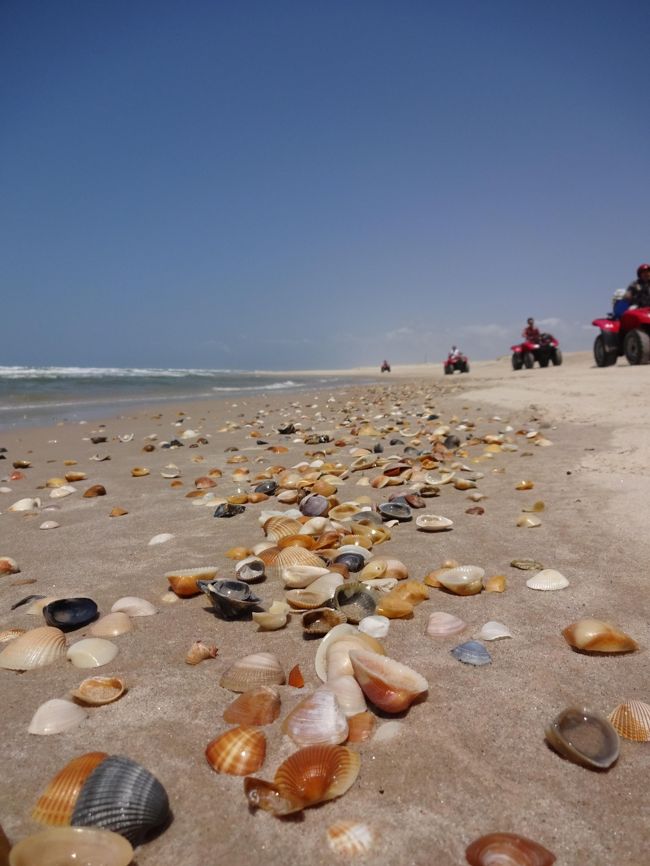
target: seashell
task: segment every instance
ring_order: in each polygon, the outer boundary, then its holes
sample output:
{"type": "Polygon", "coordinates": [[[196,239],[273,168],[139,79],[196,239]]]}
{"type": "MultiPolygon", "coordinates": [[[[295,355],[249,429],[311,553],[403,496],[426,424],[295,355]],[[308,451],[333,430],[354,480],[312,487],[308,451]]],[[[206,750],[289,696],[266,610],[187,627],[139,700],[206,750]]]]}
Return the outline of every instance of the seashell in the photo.
{"type": "Polygon", "coordinates": [[[545,569],[532,576],[526,581],[526,585],[530,588],[535,590],[548,591],[560,590],[569,586],[569,582],[567,578],[558,571],[554,569],[545,569]]]}
{"type": "Polygon", "coordinates": [[[271,540],[276,542],[286,537],[300,533],[302,525],[298,520],[281,516],[271,517],[264,523],[263,528],[265,536],[271,540]]]}
{"type": "Polygon", "coordinates": [[[506,575],[498,574],[483,579],[483,586],[486,592],[504,592],[506,588],[506,575]]]}
{"type": "Polygon", "coordinates": [[[541,526],[542,522],[539,518],[534,515],[530,514],[523,514],[516,520],[516,525],[521,528],[535,528],[541,526]]]}
{"type": "Polygon", "coordinates": [[[449,483],[453,481],[456,475],[455,471],[451,471],[445,472],[441,469],[441,473],[438,477],[430,473],[425,476],[424,480],[427,485],[431,487],[438,487],[449,483]]]}
{"type": "Polygon", "coordinates": [[[217,482],[213,478],[206,476],[202,476],[195,479],[194,483],[194,487],[200,490],[204,490],[213,488],[217,486],[217,482]]]}
{"type": "Polygon", "coordinates": [[[627,739],[638,742],[650,742],[650,705],[640,701],[633,700],[621,704],[607,717],[619,735],[627,739]]]}
{"type": "Polygon", "coordinates": [[[300,547],[291,546],[280,550],[272,564],[272,568],[276,575],[280,576],[286,583],[285,571],[290,568],[306,567],[323,569],[322,573],[326,573],[323,559],[314,552],[300,547]]]}
{"type": "Polygon", "coordinates": [[[390,625],[390,619],[384,616],[375,614],[362,618],[358,624],[359,631],[376,639],[380,639],[387,636],[390,625]]]}
{"type": "Polygon", "coordinates": [[[53,601],[43,607],[43,615],[47,624],[65,632],[84,627],[95,619],[98,614],[98,606],[91,598],[66,598],[53,601]]]}
{"type": "Polygon", "coordinates": [[[152,537],[148,542],[148,546],[153,546],[167,542],[174,538],[174,535],[170,533],[161,533],[152,537]]]}
{"type": "Polygon", "coordinates": [[[327,839],[330,850],[337,854],[349,857],[364,854],[371,850],[374,840],[373,830],[365,823],[347,820],[341,820],[331,825],[327,830],[327,839]]]}
{"type": "Polygon", "coordinates": [[[116,517],[128,515],[128,511],[119,506],[115,506],[111,511],[109,515],[111,517],[116,517]]]}
{"type": "Polygon", "coordinates": [[[516,484],[515,489],[520,491],[534,489],[534,482],[527,480],[523,480],[516,484]]]}
{"type": "Polygon", "coordinates": [[[225,557],[239,561],[250,555],[250,550],[245,547],[236,546],[228,549],[225,553],[225,557]]]}
{"type": "Polygon", "coordinates": [[[101,676],[88,678],[82,681],[76,690],[72,690],[71,694],[76,700],[84,704],[95,706],[111,703],[120,698],[126,691],[126,687],[124,681],[118,677],[102,677],[101,676]]]}
{"type": "Polygon", "coordinates": [[[404,581],[398,583],[391,593],[394,597],[408,602],[414,606],[429,598],[429,589],[421,582],[412,579],[404,581]]]}
{"type": "Polygon", "coordinates": [[[84,864],[84,866],[127,866],[132,862],[134,851],[128,840],[118,834],[106,830],[87,827],[58,827],[42,831],[23,839],[12,848],[9,860],[10,866],[62,866],[62,864],[84,864]]]}
{"type": "Polygon", "coordinates": [[[357,715],[367,710],[366,703],[363,692],[354,677],[346,675],[327,680],[327,688],[331,690],[336,697],[339,706],[346,718],[357,715]]]}
{"type": "Polygon", "coordinates": [[[25,612],[27,615],[40,616],[45,606],[59,599],[56,597],[52,597],[50,596],[44,597],[33,595],[22,600],[17,604],[12,607],[12,609],[22,604],[25,604],[34,598],[34,602],[25,612]]]}
{"type": "Polygon", "coordinates": [[[311,695],[303,699],[289,714],[283,722],[282,729],[295,743],[301,746],[306,746],[324,744],[337,744],[347,740],[348,728],[346,717],[338,703],[336,696],[328,687],[321,687],[311,695]]]}
{"type": "Polygon", "coordinates": [[[160,475],[164,478],[169,479],[175,479],[181,476],[181,470],[174,464],[169,464],[162,468],[160,475]]]}
{"type": "Polygon", "coordinates": [[[314,591],[310,588],[305,589],[296,589],[290,590],[285,593],[285,597],[288,603],[294,608],[300,610],[309,610],[321,608],[329,600],[330,596],[327,592],[318,592],[314,591]]]}
{"type": "Polygon", "coordinates": [[[465,853],[467,861],[471,866],[551,866],[557,860],[554,854],[534,841],[515,834],[505,833],[493,833],[477,839],[468,846],[465,853]]]}
{"type": "Polygon", "coordinates": [[[299,665],[297,663],[290,671],[287,680],[287,684],[292,687],[297,688],[303,688],[305,684],[304,678],[299,665]]]}
{"type": "Polygon", "coordinates": [[[576,649],[587,652],[608,653],[617,653],[630,652],[638,649],[638,644],[629,636],[608,623],[590,618],[584,618],[564,628],[562,633],[569,644],[576,649]]]}
{"type": "Polygon", "coordinates": [[[276,690],[268,686],[262,686],[248,690],[235,699],[224,711],[223,716],[226,723],[247,726],[266,726],[276,720],[279,715],[281,703],[280,697],[276,690]]]}
{"type": "Polygon", "coordinates": [[[251,727],[240,726],[227,731],[210,742],[205,750],[205,755],[208,762],[215,771],[232,775],[245,776],[260,769],[264,762],[266,751],[266,738],[263,733],[251,727]]]}
{"type": "Polygon", "coordinates": [[[452,614],[445,612],[438,611],[430,614],[426,630],[426,634],[433,637],[446,637],[451,635],[460,634],[468,625],[461,619],[452,614]]]}
{"type": "Polygon", "coordinates": [[[392,591],[380,598],[377,605],[376,613],[389,619],[410,618],[413,614],[414,605],[409,601],[396,595],[394,589],[392,591]]]}
{"type": "Polygon", "coordinates": [[[357,778],[360,766],[360,756],[346,747],[335,745],[318,745],[300,749],[281,764],[276,772],[273,784],[250,777],[244,780],[244,789],[250,808],[261,808],[278,816],[287,815],[343,795],[352,785],[357,778]]]}
{"type": "Polygon", "coordinates": [[[285,680],[285,674],[279,661],[275,655],[265,652],[248,655],[236,661],[225,671],[220,680],[220,686],[234,692],[245,692],[252,688],[264,685],[284,684],[285,680]]]}
{"type": "Polygon", "coordinates": [[[375,716],[367,710],[354,716],[348,718],[348,724],[349,730],[347,742],[352,743],[366,742],[369,739],[374,729],[375,723],[375,716]]]}
{"type": "Polygon", "coordinates": [[[346,622],[346,615],[339,610],[326,607],[307,611],[302,618],[302,626],[304,633],[312,635],[325,635],[336,626],[346,622]]]}
{"type": "Polygon", "coordinates": [[[23,498],[12,504],[7,510],[13,512],[28,512],[38,510],[41,506],[41,500],[38,498],[23,498]]]}
{"type": "Polygon", "coordinates": [[[199,580],[198,585],[210,600],[215,611],[220,618],[227,620],[233,620],[249,614],[260,605],[261,599],[253,594],[248,584],[238,580],[213,580],[209,581],[199,580]]]}
{"type": "Polygon", "coordinates": [[[123,612],[132,617],[153,615],[157,613],[156,608],[149,602],[144,599],[137,597],[122,597],[115,602],[110,610],[113,612],[123,612]]]}
{"type": "Polygon", "coordinates": [[[104,486],[100,484],[96,484],[88,488],[83,494],[83,498],[93,498],[106,495],[106,490],[104,486]]]}
{"type": "Polygon", "coordinates": [[[458,661],[475,666],[481,666],[491,663],[491,656],[485,647],[479,642],[475,640],[470,640],[452,649],[451,653],[458,661]]]}
{"type": "Polygon", "coordinates": [[[129,616],[121,611],[108,614],[100,619],[91,626],[88,633],[94,637],[115,637],[129,632],[133,630],[133,625],[129,616]]]}
{"type": "Polygon", "coordinates": [[[45,520],[39,527],[39,529],[44,530],[59,528],[60,524],[56,521],[52,520],[45,520]]]}
{"type": "Polygon", "coordinates": [[[427,532],[434,532],[443,531],[451,529],[453,525],[453,521],[440,515],[428,514],[425,513],[417,517],[415,522],[418,529],[427,532]]]}
{"type": "Polygon", "coordinates": [[[412,515],[410,507],[405,504],[401,504],[397,502],[387,502],[379,505],[378,510],[384,520],[396,520],[400,522],[406,522],[412,520],[412,515]]]}
{"type": "Polygon", "coordinates": [[[398,583],[397,578],[379,578],[374,580],[363,580],[362,582],[370,589],[380,593],[388,593],[396,587],[398,583]]]}
{"type": "Polygon", "coordinates": [[[477,566],[471,565],[464,565],[454,568],[445,570],[437,576],[438,581],[442,584],[442,586],[457,595],[470,595],[480,593],[482,589],[482,579],[485,573],[483,569],[477,566]]]}
{"type": "Polygon", "coordinates": [[[80,756],[72,760],[54,776],[39,799],[32,813],[32,818],[40,823],[52,826],[62,826],[70,823],[75,804],[81,789],[89,776],[97,766],[107,758],[108,754],[104,752],[91,752],[80,756]]]}
{"type": "Polygon", "coordinates": [[[329,500],[324,496],[317,493],[310,493],[301,500],[299,507],[302,514],[309,517],[320,516],[327,514],[330,506],[329,500]]]}
{"type": "Polygon", "coordinates": [[[205,566],[193,568],[179,569],[168,572],[163,577],[168,581],[171,588],[179,597],[190,597],[200,594],[201,590],[198,584],[198,580],[208,581],[212,580],[215,576],[218,570],[218,566],[205,566]]]}
{"type": "Polygon", "coordinates": [[[541,500],[536,500],[532,506],[527,506],[521,509],[523,512],[530,513],[539,513],[545,511],[545,503],[541,500]]]}
{"type": "Polygon", "coordinates": [[[364,618],[373,614],[377,606],[377,600],[375,594],[362,583],[358,582],[349,582],[343,584],[336,589],[333,600],[334,607],[344,613],[349,623],[357,624],[364,618]]]}
{"type": "Polygon", "coordinates": [[[57,488],[63,486],[67,483],[67,479],[60,477],[52,477],[47,480],[45,484],[46,488],[57,488]]]}
{"type": "Polygon", "coordinates": [[[64,657],[66,652],[66,641],[64,633],[60,629],[47,626],[38,628],[27,631],[10,642],[0,654],[0,667],[11,670],[30,670],[47,666],[64,657]]]}
{"type": "Polygon", "coordinates": [[[350,651],[350,658],[355,677],[367,698],[384,712],[397,713],[407,709],[415,700],[426,694],[428,687],[426,679],[412,669],[388,657],[358,649],[350,651]]]}
{"type": "Polygon", "coordinates": [[[381,578],[394,578],[398,580],[402,580],[408,578],[408,570],[405,564],[396,559],[379,557],[374,557],[366,563],[359,576],[359,580],[373,580],[381,578]]]}
{"type": "Polygon", "coordinates": [[[484,624],[477,635],[477,639],[484,640],[496,640],[506,638],[511,638],[512,634],[506,626],[496,621],[489,621],[484,624]]]}
{"type": "Polygon", "coordinates": [[[478,487],[475,481],[468,478],[455,478],[453,481],[453,485],[455,489],[464,491],[478,487]]]}
{"type": "Polygon", "coordinates": [[[57,699],[51,699],[39,706],[31,720],[28,729],[28,733],[40,735],[50,735],[60,733],[75,728],[88,717],[85,711],[75,704],[67,700],[57,699]]]}
{"type": "Polygon", "coordinates": [[[51,490],[50,494],[50,498],[57,499],[66,497],[72,494],[78,489],[71,485],[65,484],[51,490]]]}
{"type": "Polygon", "coordinates": [[[511,561],[510,565],[515,568],[522,570],[530,570],[539,571],[544,569],[544,565],[534,560],[528,559],[516,559],[511,561]]]}
{"type": "Polygon", "coordinates": [[[259,582],[265,578],[265,563],[259,558],[252,556],[248,556],[236,563],[235,568],[237,579],[249,583],[259,582]]]}
{"type": "Polygon", "coordinates": [[[589,769],[607,769],[617,760],[619,753],[619,737],[614,727],[605,717],[586,709],[568,708],[560,713],[546,729],[546,738],[555,751],[571,761],[589,769]]]}
{"type": "Polygon", "coordinates": [[[0,576],[11,575],[19,573],[21,571],[16,562],[13,558],[6,556],[0,556],[0,576]]]}
{"type": "Polygon", "coordinates": [[[284,602],[274,601],[271,605],[268,611],[252,612],[252,619],[257,623],[261,630],[277,630],[284,627],[287,624],[290,607],[284,602]]]}
{"type": "Polygon", "coordinates": [[[382,743],[391,741],[402,734],[404,731],[405,726],[403,722],[393,721],[389,721],[382,724],[379,728],[373,739],[373,743],[382,743]]]}
{"type": "Polygon", "coordinates": [[[21,628],[13,628],[1,631],[0,633],[0,644],[7,643],[15,639],[20,636],[26,632],[26,630],[21,628]]]}
{"type": "Polygon", "coordinates": [[[67,657],[75,667],[82,668],[90,668],[102,666],[113,660],[118,652],[118,647],[109,641],[99,638],[86,638],[72,645],[67,652],[67,657]]]}
{"type": "Polygon", "coordinates": [[[132,477],[143,477],[149,475],[150,469],[143,467],[135,467],[131,469],[131,473],[132,477]]]}
{"type": "Polygon", "coordinates": [[[198,640],[193,643],[185,657],[185,662],[190,665],[196,665],[209,658],[216,658],[218,651],[216,645],[206,643],[201,640],[198,640]]]}
{"type": "Polygon", "coordinates": [[[320,592],[326,594],[328,599],[332,599],[338,586],[344,584],[344,576],[338,572],[329,572],[318,578],[309,585],[309,590],[313,592],[320,592]]]}
{"type": "MultiPolygon", "coordinates": [[[[381,644],[376,640],[367,635],[360,632],[352,625],[344,623],[331,628],[319,645],[315,659],[315,667],[317,675],[324,683],[327,679],[328,673],[328,663],[327,656],[331,647],[341,641],[345,643],[345,647],[348,652],[350,647],[362,648],[383,654],[384,650],[381,644]]],[[[348,669],[339,671],[337,675],[352,674],[352,666],[347,657],[348,669]]]]}
{"type": "Polygon", "coordinates": [[[100,763],[92,772],[81,789],[73,811],[71,823],[77,826],[97,826],[117,832],[124,836],[135,846],[166,826],[171,816],[166,791],[157,779],[145,768],[124,756],[110,756],[100,763]]]}

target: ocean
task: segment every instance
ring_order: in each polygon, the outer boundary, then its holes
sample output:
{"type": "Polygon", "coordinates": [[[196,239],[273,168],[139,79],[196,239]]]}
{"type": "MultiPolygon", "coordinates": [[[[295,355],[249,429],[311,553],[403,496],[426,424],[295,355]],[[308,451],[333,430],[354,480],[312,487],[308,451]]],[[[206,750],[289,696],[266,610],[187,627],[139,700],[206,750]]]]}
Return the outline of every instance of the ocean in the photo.
{"type": "Polygon", "coordinates": [[[84,368],[78,367],[44,367],[0,366],[0,430],[29,426],[42,426],[65,421],[75,422],[126,413],[130,407],[159,404],[171,401],[232,397],[269,393],[296,392],[305,389],[334,387],[351,382],[348,378],[332,376],[293,376],[286,378],[265,372],[195,369],[84,368]]]}

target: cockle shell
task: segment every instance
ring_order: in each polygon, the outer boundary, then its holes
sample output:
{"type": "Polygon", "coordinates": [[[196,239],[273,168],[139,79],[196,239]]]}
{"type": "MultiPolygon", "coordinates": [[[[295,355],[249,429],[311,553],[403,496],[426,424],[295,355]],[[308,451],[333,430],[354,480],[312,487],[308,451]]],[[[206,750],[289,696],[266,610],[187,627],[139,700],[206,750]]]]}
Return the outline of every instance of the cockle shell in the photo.
{"type": "Polygon", "coordinates": [[[223,711],[223,719],[230,724],[261,727],[272,723],[279,716],[281,704],[280,697],[276,690],[268,686],[261,686],[245,692],[238,697],[223,711]]]}
{"type": "Polygon", "coordinates": [[[374,833],[368,824],[347,820],[341,820],[330,826],[327,830],[327,839],[330,850],[337,854],[348,857],[364,854],[372,849],[374,838],[374,833]]]}
{"type": "Polygon", "coordinates": [[[57,827],[42,831],[23,839],[12,848],[9,861],[10,866],[62,866],[62,864],[84,864],[84,866],[128,866],[133,860],[133,848],[127,839],[120,835],[107,830],[88,827],[57,827]]]}
{"type": "Polygon", "coordinates": [[[650,705],[644,702],[632,700],[621,704],[607,717],[619,735],[627,739],[638,742],[650,742],[650,705]]]}
{"type": "Polygon", "coordinates": [[[573,623],[565,628],[562,633],[569,644],[576,649],[587,652],[610,653],[617,653],[630,652],[638,649],[638,644],[629,636],[608,623],[596,619],[586,618],[573,623]]]}
{"type": "Polygon", "coordinates": [[[298,520],[281,516],[271,517],[264,523],[263,528],[266,537],[273,541],[278,541],[282,538],[300,533],[302,525],[298,520]]]}
{"type": "Polygon", "coordinates": [[[346,747],[337,745],[319,745],[304,748],[296,752],[279,766],[272,784],[249,776],[244,781],[244,789],[249,805],[253,808],[261,808],[278,816],[287,815],[343,795],[352,785],[357,778],[360,766],[360,756],[346,747]]]}
{"type": "Polygon", "coordinates": [[[530,588],[535,590],[548,591],[560,590],[569,586],[569,581],[565,576],[555,569],[545,569],[532,576],[526,581],[526,585],[530,588]]]}
{"type": "Polygon", "coordinates": [[[434,637],[445,637],[458,634],[467,628],[467,623],[454,615],[446,612],[437,611],[430,614],[426,630],[427,635],[434,637]]]}
{"type": "Polygon", "coordinates": [[[137,597],[124,597],[117,600],[113,605],[111,609],[112,612],[123,612],[131,617],[155,615],[157,612],[156,608],[147,600],[137,597]]]}
{"type": "Polygon", "coordinates": [[[27,629],[17,628],[10,628],[12,629],[7,629],[0,632],[0,644],[7,643],[15,639],[25,633],[27,629]]]}
{"type": "Polygon", "coordinates": [[[133,625],[129,616],[123,612],[112,612],[101,618],[91,625],[88,633],[95,637],[115,637],[129,632],[133,630],[133,625]]]}
{"type": "Polygon", "coordinates": [[[617,760],[619,753],[619,737],[614,727],[605,717],[586,709],[568,708],[560,713],[546,729],[546,737],[551,746],[564,757],[589,769],[607,769],[617,760]]]}
{"type": "Polygon", "coordinates": [[[82,681],[78,687],[70,693],[76,700],[84,704],[92,706],[98,706],[114,702],[122,696],[126,691],[126,686],[123,680],[118,677],[104,677],[98,676],[88,678],[82,681]]]}
{"type": "Polygon", "coordinates": [[[66,653],[66,639],[64,633],[59,629],[48,626],[44,626],[26,632],[10,642],[0,654],[0,667],[12,670],[29,670],[47,666],[64,657],[66,653]]]}
{"type": "Polygon", "coordinates": [[[73,729],[86,719],[87,715],[83,709],[70,701],[59,699],[51,699],[40,705],[32,718],[28,728],[28,733],[42,735],[51,735],[73,729]]]}
{"type": "Polygon", "coordinates": [[[359,631],[374,638],[380,639],[387,636],[390,626],[390,620],[384,616],[373,614],[374,615],[364,617],[358,624],[359,631]]]}
{"type": "Polygon", "coordinates": [[[349,732],[345,714],[341,710],[334,692],[326,687],[321,687],[311,695],[303,699],[289,714],[283,722],[282,729],[295,743],[301,746],[324,744],[330,744],[334,745],[345,741],[349,732]]]}
{"type": "Polygon", "coordinates": [[[347,676],[345,675],[327,680],[327,688],[333,692],[336,697],[339,706],[341,710],[348,719],[363,712],[367,709],[365,698],[363,693],[359,685],[353,676],[347,676]]]}
{"type": "Polygon", "coordinates": [[[482,582],[484,574],[484,569],[473,565],[463,565],[456,568],[445,570],[438,574],[437,578],[444,588],[458,595],[470,595],[480,593],[483,587],[482,582]]]}
{"type": "Polygon", "coordinates": [[[506,638],[511,638],[512,634],[506,626],[496,621],[489,621],[484,624],[477,635],[477,639],[482,640],[496,640],[506,638]]]}
{"type": "Polygon", "coordinates": [[[491,656],[485,647],[479,642],[475,640],[471,640],[459,645],[451,650],[451,653],[458,661],[475,666],[481,666],[491,663],[491,656]]]}
{"type": "Polygon", "coordinates": [[[240,726],[227,731],[210,742],[205,750],[206,759],[212,768],[218,772],[234,775],[245,776],[260,769],[264,762],[266,751],[266,738],[264,734],[252,727],[240,726]]]}
{"type": "Polygon", "coordinates": [[[200,662],[209,658],[216,658],[218,651],[216,645],[212,644],[208,644],[201,640],[197,640],[191,646],[185,657],[186,664],[193,665],[199,664],[200,662]]]}
{"type": "Polygon", "coordinates": [[[276,656],[270,653],[263,652],[245,656],[234,663],[225,671],[220,680],[220,686],[234,692],[245,692],[254,687],[265,685],[283,684],[286,677],[281,665],[276,656]]]}
{"type": "Polygon", "coordinates": [[[70,647],[67,652],[67,656],[74,666],[80,668],[90,668],[102,666],[113,660],[118,652],[118,647],[109,641],[101,638],[88,638],[77,642],[70,647]]]}
{"type": "Polygon", "coordinates": [[[346,622],[346,615],[340,611],[326,607],[311,610],[303,614],[302,621],[303,631],[309,635],[325,635],[336,626],[346,622]]]}
{"type": "Polygon", "coordinates": [[[466,849],[466,858],[470,866],[551,866],[557,860],[554,854],[534,841],[514,834],[506,833],[492,833],[475,840],[466,849]]]}
{"type": "Polygon", "coordinates": [[[186,598],[201,594],[201,588],[197,585],[199,580],[210,581],[214,578],[218,570],[218,566],[205,566],[201,567],[179,569],[165,573],[164,577],[168,582],[172,590],[180,597],[186,598]]]}
{"type": "Polygon", "coordinates": [[[417,699],[428,692],[428,684],[425,678],[412,669],[390,658],[362,650],[351,650],[350,655],[354,675],[367,698],[378,707],[386,712],[397,713],[406,709],[417,699]]]}
{"type": "Polygon", "coordinates": [[[96,767],[109,756],[104,752],[90,752],[82,755],[72,760],[52,778],[44,792],[39,799],[32,813],[32,818],[40,823],[52,826],[62,826],[70,823],[75,804],[81,789],[90,775],[96,767]]]}

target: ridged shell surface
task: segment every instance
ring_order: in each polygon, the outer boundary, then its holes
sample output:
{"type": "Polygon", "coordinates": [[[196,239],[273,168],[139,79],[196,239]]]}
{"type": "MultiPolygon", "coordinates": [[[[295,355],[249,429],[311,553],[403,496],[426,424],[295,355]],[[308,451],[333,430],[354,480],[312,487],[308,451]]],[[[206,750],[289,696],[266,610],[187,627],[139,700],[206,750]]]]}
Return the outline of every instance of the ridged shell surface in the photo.
{"type": "Polygon", "coordinates": [[[640,701],[629,701],[621,704],[607,717],[620,736],[636,742],[650,742],[650,705],[640,701]]]}
{"type": "Polygon", "coordinates": [[[60,733],[75,728],[87,718],[86,712],[79,706],[69,701],[61,699],[51,699],[40,705],[33,716],[28,728],[28,733],[40,735],[50,735],[60,733]]]}
{"type": "Polygon", "coordinates": [[[342,795],[349,789],[356,779],[360,768],[360,758],[358,754],[343,746],[331,745],[315,745],[300,750],[289,757],[278,769],[275,775],[274,783],[284,795],[303,802],[301,808],[330,800],[342,795]]]}
{"type": "Polygon", "coordinates": [[[441,611],[437,611],[430,614],[427,626],[426,632],[429,636],[436,637],[445,637],[457,634],[467,628],[467,623],[455,615],[441,611]]]}
{"type": "Polygon", "coordinates": [[[32,814],[33,819],[38,822],[52,826],[61,826],[69,824],[80,791],[88,777],[101,762],[108,758],[108,754],[104,752],[90,752],[82,755],[72,760],[54,776],[37,802],[32,814]]]}
{"type": "Polygon", "coordinates": [[[368,824],[353,821],[343,820],[331,825],[327,830],[327,839],[329,847],[334,853],[348,857],[352,857],[366,853],[371,850],[374,839],[373,831],[368,824]]]}
{"type": "Polygon", "coordinates": [[[543,591],[553,591],[562,589],[569,586],[569,581],[565,576],[555,569],[545,569],[532,576],[526,581],[526,585],[531,589],[543,591]]]}
{"type": "Polygon", "coordinates": [[[225,671],[221,678],[220,683],[222,687],[234,692],[244,692],[255,687],[265,685],[279,685],[285,683],[285,674],[279,661],[276,656],[270,653],[255,653],[238,660],[225,671]]]}
{"type": "Polygon", "coordinates": [[[245,726],[265,726],[272,723],[280,715],[281,699],[276,690],[268,686],[262,686],[245,692],[238,697],[224,710],[223,717],[227,723],[245,726]]]}
{"type": "Polygon", "coordinates": [[[0,654],[0,667],[11,670],[30,670],[47,666],[64,657],[66,653],[66,639],[64,634],[60,629],[48,626],[44,626],[26,632],[10,642],[0,654]]]}
{"type": "Polygon", "coordinates": [[[165,789],[149,771],[129,758],[121,756],[109,756],[91,773],[82,788],[75,806],[71,823],[77,826],[97,826],[117,832],[126,837],[132,844],[137,845],[164,827],[170,817],[169,803],[165,789]]]}
{"type": "Polygon", "coordinates": [[[328,688],[320,688],[313,694],[302,700],[289,714],[283,722],[282,729],[297,745],[304,746],[327,744],[335,745],[344,741],[348,734],[348,726],[346,718],[339,705],[335,693],[328,688]]]}
{"type": "Polygon", "coordinates": [[[205,750],[205,755],[208,762],[215,771],[232,775],[245,776],[260,769],[264,762],[266,751],[266,738],[263,733],[251,727],[240,726],[227,731],[210,742],[205,750]]]}
{"type": "Polygon", "coordinates": [[[493,833],[474,840],[466,850],[466,858],[470,866],[551,866],[556,860],[555,855],[544,847],[533,841],[515,834],[505,833],[493,833]]]}
{"type": "Polygon", "coordinates": [[[42,831],[23,839],[12,848],[9,862],[11,866],[65,866],[65,864],[79,864],[79,866],[128,866],[133,860],[133,849],[130,843],[123,837],[110,831],[84,827],[59,827],[42,831]]]}

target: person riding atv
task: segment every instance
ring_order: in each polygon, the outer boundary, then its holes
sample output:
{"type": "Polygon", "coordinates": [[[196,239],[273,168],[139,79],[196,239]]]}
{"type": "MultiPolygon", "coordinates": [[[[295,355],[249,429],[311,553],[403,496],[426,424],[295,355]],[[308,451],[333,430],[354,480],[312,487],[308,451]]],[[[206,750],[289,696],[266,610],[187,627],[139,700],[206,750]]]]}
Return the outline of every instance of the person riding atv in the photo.
{"type": "Polygon", "coordinates": [[[381,365],[381,373],[387,372],[390,373],[391,369],[390,365],[387,360],[384,359],[381,365]]]}
{"type": "Polygon", "coordinates": [[[637,270],[637,280],[631,283],[628,287],[624,297],[629,302],[631,306],[642,307],[650,307],[650,264],[644,263],[639,266],[637,270]]]}

